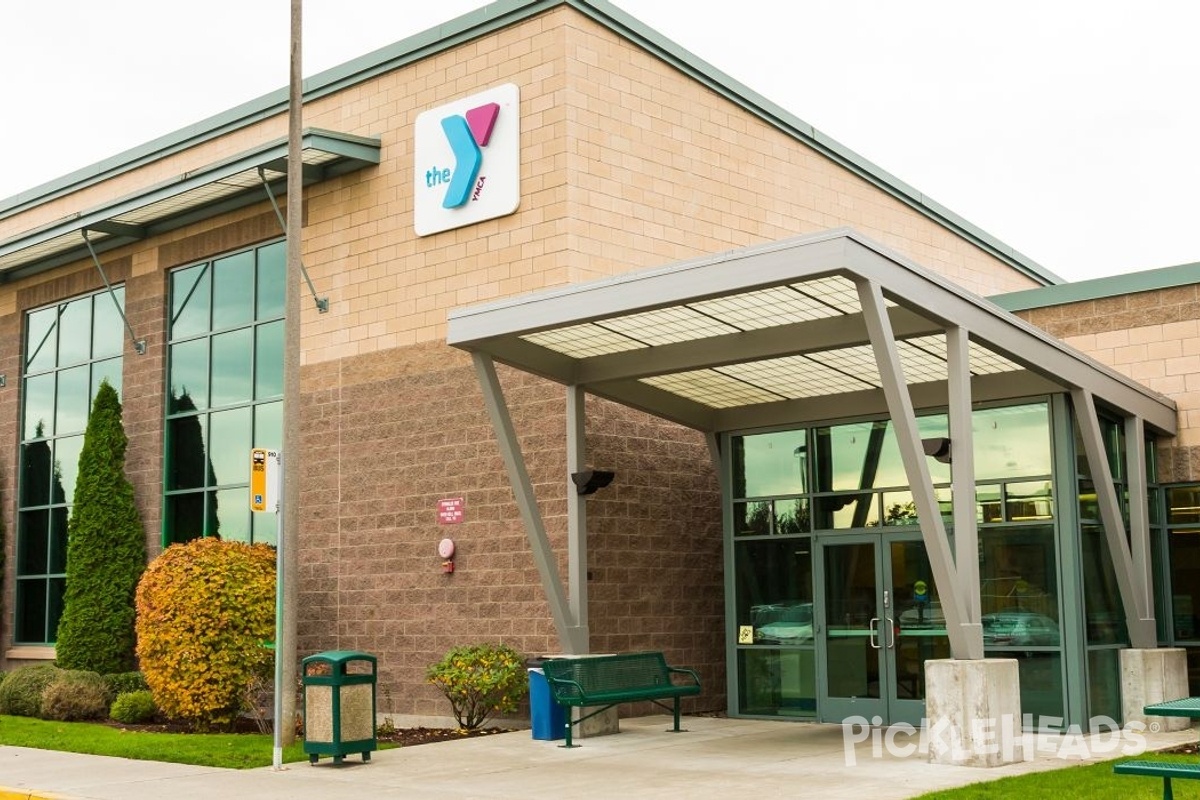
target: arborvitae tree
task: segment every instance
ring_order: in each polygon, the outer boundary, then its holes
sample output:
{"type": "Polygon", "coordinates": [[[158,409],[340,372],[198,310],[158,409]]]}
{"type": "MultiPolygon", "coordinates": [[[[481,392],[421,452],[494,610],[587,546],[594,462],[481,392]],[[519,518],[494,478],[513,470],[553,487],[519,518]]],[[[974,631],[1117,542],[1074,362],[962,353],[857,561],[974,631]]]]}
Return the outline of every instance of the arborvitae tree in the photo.
{"type": "Polygon", "coordinates": [[[145,535],[134,501],[133,488],[123,473],[127,440],[121,421],[121,405],[115,390],[104,380],[97,391],[81,451],[69,529],[64,610],[57,631],[56,658],[59,667],[111,674],[135,669],[135,591],[146,562],[145,535]]]}

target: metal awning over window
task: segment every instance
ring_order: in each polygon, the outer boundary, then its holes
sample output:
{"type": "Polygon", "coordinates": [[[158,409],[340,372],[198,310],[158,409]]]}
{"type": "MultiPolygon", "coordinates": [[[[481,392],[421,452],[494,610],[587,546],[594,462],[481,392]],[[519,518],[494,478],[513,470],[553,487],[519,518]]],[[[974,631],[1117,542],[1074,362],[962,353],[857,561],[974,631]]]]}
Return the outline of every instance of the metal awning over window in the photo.
{"type": "MultiPolygon", "coordinates": [[[[265,200],[264,182],[276,196],[285,189],[287,174],[287,141],[283,138],[206,167],[179,176],[104,205],[18,235],[0,243],[0,282],[6,282],[89,257],[87,242],[99,253],[265,200]]],[[[303,182],[308,185],[379,163],[380,140],[315,129],[305,131],[302,138],[303,182]]]]}

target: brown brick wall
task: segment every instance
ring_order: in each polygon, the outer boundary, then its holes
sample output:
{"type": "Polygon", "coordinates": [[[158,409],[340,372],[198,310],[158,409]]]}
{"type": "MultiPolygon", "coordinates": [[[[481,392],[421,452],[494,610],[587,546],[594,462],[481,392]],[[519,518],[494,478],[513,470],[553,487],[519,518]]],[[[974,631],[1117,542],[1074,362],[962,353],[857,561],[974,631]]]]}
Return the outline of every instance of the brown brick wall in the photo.
{"type": "MultiPolygon", "coordinates": [[[[304,369],[300,647],[304,653],[331,648],[362,649],[379,656],[381,706],[394,713],[445,716],[446,700],[424,682],[423,670],[456,644],[501,640],[530,656],[560,651],[542,586],[473,371],[465,355],[431,343],[304,369]],[[436,523],[436,502],[444,497],[464,497],[466,522],[449,527],[436,523]],[[456,572],[443,575],[435,545],[445,535],[457,541],[456,572]]],[[[591,463],[619,473],[616,482],[589,501],[592,649],[598,652],[664,648],[672,661],[699,666],[711,691],[703,699],[705,708],[723,708],[722,584],[719,497],[702,438],[593,398],[588,404],[591,463]]],[[[566,575],[565,392],[561,387],[504,369],[502,382],[549,536],[566,575]]]]}

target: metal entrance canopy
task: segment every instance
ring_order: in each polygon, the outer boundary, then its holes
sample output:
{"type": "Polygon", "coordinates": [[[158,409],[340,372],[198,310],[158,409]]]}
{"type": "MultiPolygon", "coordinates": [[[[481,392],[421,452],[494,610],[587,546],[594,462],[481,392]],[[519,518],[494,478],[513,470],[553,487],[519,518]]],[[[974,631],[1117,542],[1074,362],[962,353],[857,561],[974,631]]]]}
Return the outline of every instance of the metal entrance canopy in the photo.
{"type": "MultiPolygon", "coordinates": [[[[842,229],[452,311],[449,316],[447,342],[472,354],[565,647],[586,653],[586,583],[583,504],[568,490],[571,604],[567,607],[495,373],[497,361],[568,386],[568,472],[584,469],[582,397],[585,391],[706,432],[713,447],[718,432],[885,413],[893,422],[935,579],[940,588],[955,658],[982,658],[970,414],[972,403],[1052,393],[1070,393],[1097,491],[1134,645],[1154,647],[1146,511],[1131,508],[1131,551],[1100,437],[1097,407],[1125,420],[1130,441],[1142,442],[1145,426],[1167,437],[1176,431],[1176,405],[992,304],[853,231],[842,229]],[[953,482],[955,550],[952,554],[919,438],[914,408],[947,406],[954,454],[953,482]]],[[[1144,496],[1144,447],[1129,451],[1130,498],[1144,496]]]]}

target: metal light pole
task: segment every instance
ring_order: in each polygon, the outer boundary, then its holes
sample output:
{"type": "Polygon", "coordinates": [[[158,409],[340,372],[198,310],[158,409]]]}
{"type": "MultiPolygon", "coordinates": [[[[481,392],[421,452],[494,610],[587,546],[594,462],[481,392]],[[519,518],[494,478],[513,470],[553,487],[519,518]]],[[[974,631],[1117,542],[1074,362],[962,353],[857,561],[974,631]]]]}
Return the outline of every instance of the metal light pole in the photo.
{"type": "Polygon", "coordinates": [[[288,121],[286,255],[283,427],[282,451],[284,455],[281,498],[282,525],[277,543],[279,559],[277,573],[282,595],[282,620],[276,643],[277,658],[282,658],[281,685],[275,690],[281,694],[280,717],[276,719],[277,743],[285,746],[295,741],[297,661],[297,611],[298,477],[300,377],[300,311],[301,245],[303,174],[301,147],[302,121],[302,0],[291,0],[289,105],[288,121]]]}

